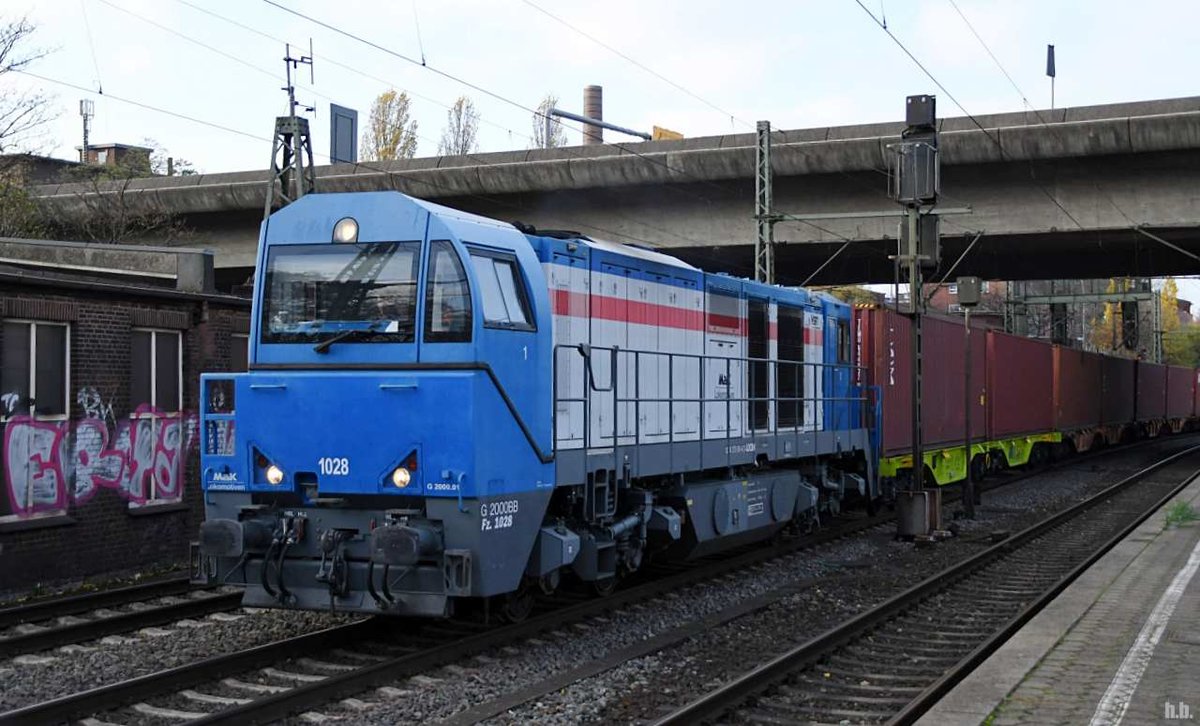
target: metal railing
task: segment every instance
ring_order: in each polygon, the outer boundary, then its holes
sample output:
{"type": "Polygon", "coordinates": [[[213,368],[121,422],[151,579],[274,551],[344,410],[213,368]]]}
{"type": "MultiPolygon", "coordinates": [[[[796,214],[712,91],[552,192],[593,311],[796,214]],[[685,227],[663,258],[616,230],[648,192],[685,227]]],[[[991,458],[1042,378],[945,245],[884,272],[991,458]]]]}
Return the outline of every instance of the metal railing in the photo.
{"type": "Polygon", "coordinates": [[[790,434],[798,435],[822,431],[875,428],[878,412],[878,392],[857,382],[865,379],[863,366],[734,356],[631,350],[615,347],[557,344],[554,355],[554,381],[555,405],[553,425],[556,449],[562,444],[580,442],[583,448],[629,446],[790,434]],[[581,423],[565,435],[559,430],[561,406],[579,414],[581,423]],[[596,438],[593,428],[594,405],[602,405],[601,418],[611,410],[612,424],[596,438]],[[708,415],[712,406],[720,407],[724,426],[708,426],[708,415]],[[685,430],[679,430],[676,414],[682,410],[685,416],[695,416],[693,429],[690,420],[684,422],[685,430]],[[649,433],[642,428],[650,410],[659,424],[649,433]],[[655,391],[642,391],[647,371],[653,376],[655,391]],[[578,371],[570,370],[575,355],[580,359],[578,371]]]}

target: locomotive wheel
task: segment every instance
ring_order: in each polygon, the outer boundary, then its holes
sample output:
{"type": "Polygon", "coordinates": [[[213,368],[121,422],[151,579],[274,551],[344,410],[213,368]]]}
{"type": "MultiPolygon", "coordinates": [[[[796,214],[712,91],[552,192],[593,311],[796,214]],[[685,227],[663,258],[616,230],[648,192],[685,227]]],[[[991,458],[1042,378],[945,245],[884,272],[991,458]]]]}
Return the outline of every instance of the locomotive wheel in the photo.
{"type": "Polygon", "coordinates": [[[532,612],[535,604],[535,592],[523,581],[517,590],[500,596],[500,604],[501,616],[510,623],[517,623],[526,620],[532,612]]]}
{"type": "Polygon", "coordinates": [[[618,581],[616,575],[611,577],[601,578],[592,582],[592,587],[595,593],[601,597],[608,597],[615,591],[618,581]]]}

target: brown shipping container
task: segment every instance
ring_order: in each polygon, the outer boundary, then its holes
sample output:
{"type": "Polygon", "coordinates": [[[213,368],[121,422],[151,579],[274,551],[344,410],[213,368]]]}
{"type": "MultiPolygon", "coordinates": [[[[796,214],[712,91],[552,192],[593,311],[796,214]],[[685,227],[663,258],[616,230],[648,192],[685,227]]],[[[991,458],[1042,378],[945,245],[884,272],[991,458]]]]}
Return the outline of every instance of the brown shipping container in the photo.
{"type": "Polygon", "coordinates": [[[1137,386],[1136,419],[1140,421],[1165,418],[1166,412],[1166,366],[1139,361],[1137,361],[1137,386]]]}
{"type": "Polygon", "coordinates": [[[996,331],[988,331],[988,386],[990,402],[988,409],[989,437],[994,439],[1052,430],[1054,422],[1053,372],[1053,345],[996,331]]]}
{"type": "Polygon", "coordinates": [[[1096,426],[1101,423],[1102,417],[1104,359],[1101,355],[1054,345],[1054,392],[1055,428],[1064,432],[1096,426]]]}
{"type": "Polygon", "coordinates": [[[1179,366],[1169,366],[1167,372],[1167,385],[1166,414],[1168,418],[1190,418],[1194,413],[1194,392],[1193,369],[1179,366]]]}
{"type": "MultiPolygon", "coordinates": [[[[859,340],[858,364],[869,368],[870,383],[879,386],[882,395],[881,454],[889,457],[911,451],[911,323],[909,318],[889,308],[866,308],[856,310],[859,340]]],[[[959,444],[963,441],[965,412],[965,340],[962,320],[927,315],[923,320],[923,348],[924,360],[922,424],[924,446],[931,449],[959,444]]],[[[972,324],[972,438],[980,440],[986,435],[986,329],[972,324]]]]}
{"type": "Polygon", "coordinates": [[[1135,360],[1104,356],[1103,365],[1102,424],[1124,424],[1132,422],[1135,416],[1135,385],[1136,379],[1135,360]]]}

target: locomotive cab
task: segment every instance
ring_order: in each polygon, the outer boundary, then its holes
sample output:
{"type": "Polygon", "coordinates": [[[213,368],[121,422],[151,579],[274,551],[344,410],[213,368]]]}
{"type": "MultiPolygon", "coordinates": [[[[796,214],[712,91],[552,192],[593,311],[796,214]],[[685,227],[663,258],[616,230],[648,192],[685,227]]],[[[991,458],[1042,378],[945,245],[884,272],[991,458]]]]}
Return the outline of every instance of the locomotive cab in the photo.
{"type": "Polygon", "coordinates": [[[548,411],[551,407],[550,312],[544,275],[524,236],[510,226],[392,193],[310,195],[272,215],[263,225],[258,256],[249,373],[203,375],[203,446],[201,464],[206,514],[194,562],[198,579],[245,584],[247,605],[446,615],[456,597],[484,597],[517,589],[554,485],[548,411]]]}

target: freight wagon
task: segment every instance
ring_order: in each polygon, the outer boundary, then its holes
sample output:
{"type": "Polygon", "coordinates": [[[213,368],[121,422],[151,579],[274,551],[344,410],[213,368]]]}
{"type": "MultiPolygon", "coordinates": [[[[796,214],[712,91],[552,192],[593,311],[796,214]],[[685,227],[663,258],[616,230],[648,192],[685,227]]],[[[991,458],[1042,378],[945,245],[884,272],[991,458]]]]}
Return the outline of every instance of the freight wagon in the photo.
{"type": "MultiPolygon", "coordinates": [[[[928,479],[942,485],[966,479],[966,459],[964,432],[965,409],[971,406],[972,464],[978,477],[990,469],[1040,462],[1065,449],[1076,453],[1123,441],[1185,430],[1196,417],[1198,371],[1103,355],[1011,335],[974,323],[971,333],[971,392],[966,392],[966,336],[962,320],[930,315],[923,322],[923,393],[922,424],[925,465],[928,479]]],[[[885,492],[905,483],[911,475],[911,319],[885,306],[872,305],[855,308],[856,362],[865,385],[878,392],[880,424],[879,471],[885,492]]]]}

